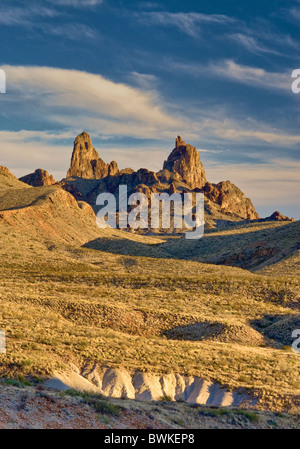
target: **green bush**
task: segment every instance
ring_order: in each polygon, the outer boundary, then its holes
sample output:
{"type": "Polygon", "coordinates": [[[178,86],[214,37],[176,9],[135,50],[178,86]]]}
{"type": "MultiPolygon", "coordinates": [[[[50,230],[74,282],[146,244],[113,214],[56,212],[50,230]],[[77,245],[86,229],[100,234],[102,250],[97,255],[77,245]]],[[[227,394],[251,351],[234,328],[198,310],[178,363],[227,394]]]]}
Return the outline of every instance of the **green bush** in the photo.
{"type": "Polygon", "coordinates": [[[108,402],[108,401],[96,399],[91,397],[86,400],[86,403],[92,407],[96,412],[97,413],[107,415],[120,416],[121,412],[121,407],[108,402]]]}

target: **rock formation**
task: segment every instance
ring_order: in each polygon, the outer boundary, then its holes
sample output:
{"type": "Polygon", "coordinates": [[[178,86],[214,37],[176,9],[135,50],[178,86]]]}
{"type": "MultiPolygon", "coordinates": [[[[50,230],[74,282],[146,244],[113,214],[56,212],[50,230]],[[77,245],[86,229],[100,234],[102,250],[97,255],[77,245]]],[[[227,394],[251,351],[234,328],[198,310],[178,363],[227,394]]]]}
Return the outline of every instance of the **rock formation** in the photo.
{"type": "Polygon", "coordinates": [[[108,397],[128,399],[133,399],[141,401],[158,401],[167,398],[171,401],[178,401],[185,402],[189,404],[200,404],[214,407],[221,406],[228,407],[232,406],[237,407],[245,407],[246,404],[253,405],[257,404],[257,399],[240,389],[235,389],[230,391],[214,380],[208,380],[195,376],[182,375],[178,373],[164,374],[136,371],[131,372],[123,368],[111,368],[95,364],[90,367],[88,365],[81,370],[73,365],[66,371],[56,371],[53,377],[47,380],[43,385],[47,388],[53,388],[61,390],[75,389],[85,391],[102,394],[108,397]]]}
{"type": "Polygon", "coordinates": [[[106,164],[99,156],[98,153],[93,146],[89,134],[84,132],[77,136],[74,142],[74,144],[70,167],[67,174],[67,178],[74,176],[89,179],[100,179],[109,175],[112,176],[119,172],[117,164],[114,160],[110,164],[106,164]]]}
{"type": "Polygon", "coordinates": [[[10,171],[7,167],[3,166],[0,165],[0,174],[6,176],[12,177],[16,179],[17,179],[10,171]]]}
{"type": "Polygon", "coordinates": [[[200,159],[199,153],[196,148],[190,145],[186,145],[184,141],[178,136],[175,143],[175,147],[169,156],[166,162],[164,162],[163,169],[175,173],[179,174],[186,183],[191,186],[192,189],[197,188],[201,188],[205,185],[206,181],[206,177],[204,168],[200,159]]]}
{"type": "Polygon", "coordinates": [[[294,218],[290,218],[281,214],[279,211],[275,211],[271,216],[264,219],[266,221],[290,221],[294,222],[295,221],[294,218]]]}
{"type": "Polygon", "coordinates": [[[245,196],[241,190],[229,181],[223,181],[217,184],[214,184],[207,182],[203,188],[203,193],[208,199],[221,206],[221,210],[226,213],[229,213],[243,218],[252,220],[254,219],[258,219],[259,217],[250,199],[245,197],[245,196]]]}
{"type": "Polygon", "coordinates": [[[136,173],[138,181],[143,184],[151,185],[155,184],[159,182],[157,176],[155,172],[149,171],[148,169],[140,168],[136,173]]]}
{"type": "Polygon", "coordinates": [[[48,175],[50,174],[45,170],[41,169],[37,169],[34,173],[29,174],[23,177],[19,178],[19,180],[27,184],[35,187],[48,186],[55,184],[55,181],[52,175],[48,175]]]}
{"type": "Polygon", "coordinates": [[[176,137],[175,147],[163,165],[163,169],[156,173],[145,168],[135,171],[131,169],[118,170],[117,162],[106,164],[99,156],[92,144],[89,134],[84,132],[76,137],[69,171],[66,178],[60,183],[61,187],[73,194],[77,200],[83,200],[87,202],[96,210],[95,204],[97,196],[102,192],[108,192],[118,195],[119,185],[127,185],[128,195],[134,192],[144,192],[148,197],[152,193],[168,193],[203,192],[206,198],[206,209],[207,217],[213,225],[213,220],[221,220],[258,219],[259,217],[250,199],[245,197],[242,191],[229,181],[223,181],[217,184],[207,182],[205,171],[201,161],[199,153],[196,148],[184,142],[180,136],[176,137]]]}

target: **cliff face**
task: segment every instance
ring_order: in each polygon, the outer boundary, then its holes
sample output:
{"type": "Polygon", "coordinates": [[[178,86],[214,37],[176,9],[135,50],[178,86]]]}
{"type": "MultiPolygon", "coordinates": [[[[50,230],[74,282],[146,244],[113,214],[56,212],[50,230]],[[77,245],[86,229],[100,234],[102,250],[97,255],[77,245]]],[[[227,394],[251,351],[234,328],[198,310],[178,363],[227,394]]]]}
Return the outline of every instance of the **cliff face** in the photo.
{"type": "Polygon", "coordinates": [[[118,171],[117,163],[113,160],[110,164],[106,164],[99,156],[98,153],[93,146],[89,134],[84,132],[77,136],[74,142],[74,144],[70,167],[67,174],[67,178],[75,176],[87,179],[100,179],[110,175],[115,175],[118,171]]]}
{"type": "Polygon", "coordinates": [[[164,162],[163,169],[175,173],[179,174],[186,183],[191,186],[192,189],[197,188],[202,188],[205,184],[207,182],[204,168],[200,159],[200,155],[196,148],[190,145],[185,143],[180,136],[178,136],[175,143],[175,147],[171,153],[166,161],[164,162]]]}
{"type": "Polygon", "coordinates": [[[67,174],[67,179],[61,183],[62,187],[72,193],[78,199],[83,199],[93,205],[97,195],[103,191],[116,193],[120,184],[126,184],[128,188],[128,193],[141,191],[149,195],[154,192],[179,193],[194,191],[203,192],[207,199],[210,215],[214,215],[218,218],[245,219],[258,219],[259,217],[250,199],[245,197],[242,191],[229,181],[223,181],[217,184],[213,184],[207,181],[205,171],[198,150],[191,145],[185,143],[179,135],[176,139],[175,146],[163,165],[163,169],[155,173],[144,168],[137,171],[129,169],[119,171],[116,161],[106,164],[99,156],[98,152],[94,149],[89,134],[84,132],[75,138],[70,168],[67,174]],[[79,177],[78,182],[67,180],[71,177],[79,177]]]}

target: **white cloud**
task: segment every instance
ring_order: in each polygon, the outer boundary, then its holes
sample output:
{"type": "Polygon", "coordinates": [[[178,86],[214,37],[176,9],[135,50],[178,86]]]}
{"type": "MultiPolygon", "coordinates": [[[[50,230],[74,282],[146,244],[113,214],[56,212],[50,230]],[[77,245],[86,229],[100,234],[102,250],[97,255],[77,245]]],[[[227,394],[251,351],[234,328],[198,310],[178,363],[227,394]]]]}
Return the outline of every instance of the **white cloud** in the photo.
{"type": "Polygon", "coordinates": [[[57,16],[58,14],[56,11],[48,8],[27,5],[26,8],[14,7],[2,5],[0,12],[0,24],[10,26],[29,26],[35,23],[34,19],[39,18],[52,18],[57,16]]]}
{"type": "Polygon", "coordinates": [[[62,36],[71,40],[79,40],[86,39],[90,40],[91,39],[93,40],[101,38],[99,32],[88,26],[84,24],[72,23],[69,23],[60,25],[52,24],[44,24],[42,28],[45,33],[49,35],[58,36],[62,36]]]}
{"type": "Polygon", "coordinates": [[[139,1],[138,4],[139,8],[144,9],[163,9],[163,5],[162,4],[158,2],[148,1],[139,1]]]}
{"type": "Polygon", "coordinates": [[[67,22],[59,22],[55,20],[59,16],[64,15],[56,9],[51,7],[42,7],[34,4],[25,8],[5,6],[0,7],[0,25],[23,27],[32,32],[36,31],[40,34],[43,34],[57,36],[62,36],[68,39],[74,40],[91,39],[97,39],[100,37],[100,33],[93,28],[86,24],[69,21],[67,22]]]}
{"type": "Polygon", "coordinates": [[[286,145],[300,142],[300,135],[291,135],[281,132],[277,132],[274,130],[268,130],[268,128],[265,124],[261,124],[254,122],[250,124],[245,122],[239,123],[233,120],[216,121],[214,120],[207,120],[201,125],[205,129],[211,129],[214,135],[229,141],[244,141],[246,140],[251,141],[256,140],[269,143],[276,145],[286,145]]]}
{"type": "Polygon", "coordinates": [[[261,68],[254,67],[237,64],[234,60],[225,60],[223,63],[215,65],[211,65],[209,69],[214,73],[222,77],[225,77],[232,80],[249,85],[253,85],[257,87],[262,87],[266,89],[282,89],[290,92],[291,87],[290,72],[284,73],[269,72],[261,68]]]}
{"type": "MultiPolygon", "coordinates": [[[[18,119],[27,129],[38,128],[51,129],[55,128],[59,131],[36,131],[21,130],[17,132],[0,131],[1,153],[1,163],[7,166],[20,176],[39,167],[51,171],[58,179],[64,176],[69,164],[73,141],[76,135],[84,130],[88,131],[92,137],[127,136],[138,138],[159,139],[172,136],[172,141],[179,131],[184,121],[166,112],[155,90],[147,91],[124,84],[115,83],[100,76],[84,72],[43,67],[3,66],[7,77],[7,94],[1,97],[1,112],[15,124],[18,119]]],[[[163,164],[162,156],[159,166],[158,157],[155,163],[151,153],[142,148],[135,151],[129,148],[124,153],[124,148],[120,150],[121,163],[116,150],[113,152],[109,147],[100,148],[101,155],[107,162],[115,158],[122,166],[136,165],[159,167],[163,164]]]]}
{"type": "Polygon", "coordinates": [[[243,84],[268,90],[285,90],[290,96],[291,92],[291,72],[292,70],[281,73],[275,72],[270,72],[262,68],[243,65],[237,63],[233,60],[227,59],[205,65],[194,63],[174,62],[171,61],[166,65],[169,70],[178,70],[192,76],[216,76],[220,78],[224,78],[243,84]]]}
{"type": "Polygon", "coordinates": [[[103,0],[48,0],[52,3],[56,5],[65,6],[78,7],[82,8],[90,6],[95,6],[100,5],[105,1],[103,0]]]}
{"type": "MultiPolygon", "coordinates": [[[[63,178],[69,165],[73,141],[76,135],[84,130],[91,134],[93,141],[97,138],[108,138],[125,137],[147,139],[154,143],[141,144],[137,149],[123,142],[119,146],[108,144],[96,146],[102,158],[107,162],[115,159],[121,168],[128,166],[136,169],[142,166],[154,170],[160,169],[164,160],[172,149],[175,136],[181,134],[190,143],[200,147],[209,143],[211,149],[221,143],[222,147],[237,143],[267,142],[267,148],[283,147],[293,149],[300,140],[300,135],[293,135],[246,118],[238,120],[222,119],[228,113],[219,109],[218,114],[206,110],[204,115],[195,115],[198,119],[191,119],[184,115],[184,111],[174,105],[168,105],[173,113],[165,106],[163,100],[153,88],[149,91],[123,84],[113,82],[98,75],[77,71],[43,67],[3,66],[7,76],[7,94],[1,97],[1,112],[15,124],[21,122],[23,127],[32,130],[8,131],[0,131],[1,153],[1,164],[8,166],[19,177],[38,168],[43,168],[53,173],[57,180],[63,178]],[[35,131],[34,129],[56,129],[57,131],[35,131]]],[[[236,172],[244,173],[244,169],[239,165],[236,172]]],[[[247,186],[237,178],[236,185],[247,186]]],[[[146,81],[156,81],[151,79],[146,75],[146,81]]],[[[231,179],[230,171],[226,177],[231,179]]],[[[222,180],[223,175],[215,180],[222,180]]]]}
{"type": "Polygon", "coordinates": [[[299,24],[300,18],[300,7],[292,7],[294,8],[290,8],[289,11],[290,16],[295,22],[299,24]]]}
{"type": "Polygon", "coordinates": [[[137,72],[130,72],[132,73],[128,77],[130,81],[132,81],[139,87],[146,90],[150,90],[154,88],[155,87],[157,82],[157,78],[155,75],[149,74],[145,74],[137,72]]]}
{"type": "MultiPolygon", "coordinates": [[[[3,66],[7,79],[7,94],[2,97],[2,111],[13,120],[17,118],[27,124],[26,128],[39,126],[45,129],[85,129],[97,135],[124,136],[147,139],[172,139],[179,133],[189,136],[191,140],[196,138],[210,140],[214,137],[227,141],[229,146],[231,141],[258,140],[276,145],[292,145],[300,141],[300,135],[293,135],[243,117],[240,121],[222,118],[228,116],[227,111],[219,111],[218,114],[207,110],[204,116],[198,115],[197,120],[185,115],[184,111],[171,104],[166,107],[162,99],[153,87],[149,90],[111,81],[99,75],[78,71],[44,67],[3,66]]],[[[254,83],[258,78],[262,84],[264,77],[268,78],[270,74],[261,69],[248,69],[231,62],[223,67],[220,65],[212,68],[218,76],[229,76],[239,81],[244,75],[247,79],[240,81],[254,83]]],[[[156,80],[147,75],[135,74],[143,85],[156,80]]],[[[282,74],[277,80],[277,85],[283,87],[282,74]]]]}
{"type": "Polygon", "coordinates": [[[137,14],[136,17],[141,21],[147,25],[171,26],[180,30],[188,35],[193,37],[197,37],[199,33],[199,24],[231,24],[236,20],[225,15],[217,14],[204,14],[192,12],[185,13],[181,12],[176,13],[166,12],[155,12],[145,12],[137,14]]]}
{"type": "MultiPolygon", "coordinates": [[[[179,119],[165,112],[155,91],[148,92],[125,84],[113,82],[99,75],[73,70],[68,70],[44,67],[4,66],[7,78],[7,96],[2,98],[7,101],[7,108],[13,101],[26,110],[29,106],[29,99],[34,102],[38,115],[43,111],[45,120],[53,121],[72,127],[83,123],[98,130],[105,124],[106,132],[110,133],[109,126],[114,134],[118,127],[122,128],[122,133],[129,134],[135,134],[135,127],[139,136],[140,128],[148,131],[148,137],[164,129],[177,129],[180,123],[179,119]]],[[[14,113],[13,108],[10,113],[14,113]]]]}
{"type": "Polygon", "coordinates": [[[266,53],[266,54],[283,55],[283,53],[279,51],[269,47],[259,42],[255,37],[247,35],[240,33],[236,33],[229,35],[229,39],[230,39],[239,45],[241,45],[249,51],[255,54],[266,53]]]}

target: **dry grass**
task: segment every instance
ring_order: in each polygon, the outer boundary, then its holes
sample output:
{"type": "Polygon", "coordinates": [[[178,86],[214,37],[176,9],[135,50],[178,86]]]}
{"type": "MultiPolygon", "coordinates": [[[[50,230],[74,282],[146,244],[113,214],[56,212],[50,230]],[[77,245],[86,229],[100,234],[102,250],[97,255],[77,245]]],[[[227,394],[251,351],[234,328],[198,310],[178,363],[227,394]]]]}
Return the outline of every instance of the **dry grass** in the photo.
{"type": "MultiPolygon", "coordinates": [[[[0,220],[1,237],[0,258],[0,326],[7,334],[7,355],[1,355],[1,376],[48,374],[72,361],[79,365],[89,360],[108,365],[159,372],[177,372],[213,379],[231,388],[242,387],[255,390],[268,401],[271,408],[281,408],[281,397],[285,396],[285,405],[300,393],[299,372],[299,356],[284,348],[280,342],[267,337],[257,323],[267,316],[291,317],[299,313],[299,280],[290,272],[285,276],[270,272],[266,275],[228,266],[213,265],[186,259],[194,257],[200,243],[196,242],[192,248],[188,241],[135,235],[119,231],[101,231],[95,227],[93,218],[72,202],[60,206],[59,189],[51,188],[45,197],[36,199],[35,205],[21,211],[15,210],[0,220]],[[205,339],[197,338],[176,340],[168,333],[180,327],[209,321],[231,331],[229,339],[217,335],[206,335],[205,339]],[[87,243],[100,242],[99,247],[87,243]]],[[[223,239],[238,235],[239,245],[245,239],[252,238],[257,229],[248,228],[208,234],[203,247],[208,254],[215,247],[224,252],[223,239]]],[[[283,229],[283,245],[287,245],[287,225],[279,228],[277,224],[259,228],[261,232],[270,233],[283,229]]]]}

